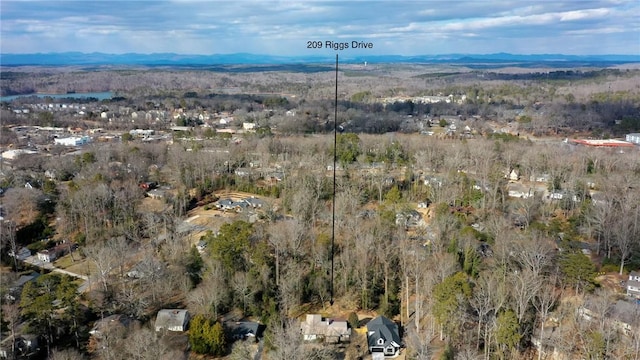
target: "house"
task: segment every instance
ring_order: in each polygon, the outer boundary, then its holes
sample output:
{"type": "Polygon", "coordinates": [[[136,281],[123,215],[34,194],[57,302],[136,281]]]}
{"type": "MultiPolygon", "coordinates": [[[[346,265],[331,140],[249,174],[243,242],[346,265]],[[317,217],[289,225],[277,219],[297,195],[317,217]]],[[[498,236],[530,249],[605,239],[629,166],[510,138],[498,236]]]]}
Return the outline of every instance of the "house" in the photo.
{"type": "Polygon", "coordinates": [[[227,198],[228,199],[222,199],[215,203],[216,208],[223,211],[228,211],[226,210],[232,211],[241,212],[249,206],[250,206],[247,202],[243,200],[239,201],[235,201],[227,198]]]}
{"type": "Polygon", "coordinates": [[[38,336],[31,334],[25,334],[14,337],[10,335],[1,341],[0,346],[0,359],[30,358],[37,354],[40,349],[38,345],[38,336]]]}
{"type": "Polygon", "coordinates": [[[261,208],[265,206],[267,204],[262,200],[254,197],[250,197],[242,200],[243,201],[249,206],[255,209],[256,208],[261,208]]]}
{"type": "Polygon", "coordinates": [[[231,339],[236,340],[244,340],[252,337],[255,341],[263,334],[265,326],[256,322],[246,321],[238,321],[234,322],[231,321],[223,323],[226,330],[227,328],[227,333],[231,339]]]}
{"type": "Polygon", "coordinates": [[[93,327],[88,333],[96,340],[100,340],[105,334],[112,333],[124,332],[129,328],[132,323],[133,319],[132,318],[122,314],[114,314],[103,318],[96,321],[93,327]]]}
{"type": "Polygon", "coordinates": [[[418,211],[414,210],[405,211],[396,213],[396,219],[395,221],[396,225],[405,227],[406,229],[426,226],[426,222],[424,220],[422,216],[418,211]]]}
{"type": "Polygon", "coordinates": [[[164,199],[165,197],[165,192],[162,190],[156,189],[152,189],[147,192],[146,195],[147,196],[153,199],[159,200],[160,199],[164,199]]]}
{"type": "Polygon", "coordinates": [[[509,180],[512,181],[518,181],[520,178],[519,172],[515,169],[512,169],[509,174],[508,177],[509,180]]]}
{"type": "Polygon", "coordinates": [[[320,340],[331,343],[338,343],[348,341],[350,340],[351,330],[346,321],[323,318],[320,314],[307,314],[305,321],[301,323],[301,330],[303,335],[303,339],[307,341],[320,340]]]}
{"type": "Polygon", "coordinates": [[[635,298],[640,299],[640,271],[633,271],[629,274],[629,278],[626,283],[627,295],[635,298]]]}
{"type": "Polygon", "coordinates": [[[614,327],[618,329],[623,334],[629,336],[640,331],[640,303],[622,300],[618,300],[612,308],[611,317],[614,327]]]}
{"type": "Polygon", "coordinates": [[[190,319],[189,312],[185,309],[163,309],[158,312],[155,323],[155,330],[158,332],[162,331],[166,331],[183,332],[187,330],[190,319]]]}
{"type": "Polygon", "coordinates": [[[25,247],[23,247],[19,249],[17,253],[15,253],[12,251],[9,252],[8,255],[17,259],[22,261],[26,259],[31,256],[31,254],[30,250],[25,247]]]}
{"type": "Polygon", "coordinates": [[[524,185],[517,183],[509,183],[507,186],[507,192],[509,197],[520,198],[521,198],[525,199],[533,196],[533,192],[530,188],[526,188],[524,185]]]}
{"type": "Polygon", "coordinates": [[[544,183],[548,183],[551,179],[550,175],[546,173],[544,173],[540,175],[531,175],[530,177],[530,181],[533,182],[544,183]]]}
{"type": "Polygon", "coordinates": [[[22,275],[13,283],[9,289],[8,293],[5,295],[5,299],[11,302],[16,301],[20,296],[23,288],[25,284],[32,281],[37,279],[41,275],[34,271],[29,274],[22,275]]]}
{"type": "Polygon", "coordinates": [[[78,245],[72,242],[65,241],[52,248],[38,252],[37,255],[38,259],[43,262],[52,262],[61,257],[77,249],[78,245]]]}
{"type": "Polygon", "coordinates": [[[37,253],[38,260],[39,260],[46,263],[54,262],[57,257],[57,253],[55,251],[51,250],[43,250],[37,253]]]}
{"type": "Polygon", "coordinates": [[[380,353],[387,357],[394,357],[399,355],[401,343],[398,326],[391,320],[383,316],[379,316],[367,323],[367,337],[369,352],[373,354],[380,353]]]}
{"type": "Polygon", "coordinates": [[[602,321],[612,328],[616,329],[621,333],[628,336],[637,332],[640,328],[640,303],[631,301],[619,300],[613,304],[609,303],[604,304],[596,300],[590,300],[578,309],[578,314],[583,319],[587,321],[602,321]]]}
{"type": "Polygon", "coordinates": [[[197,250],[201,253],[203,253],[207,246],[207,242],[204,240],[200,240],[196,246],[197,250]]]}

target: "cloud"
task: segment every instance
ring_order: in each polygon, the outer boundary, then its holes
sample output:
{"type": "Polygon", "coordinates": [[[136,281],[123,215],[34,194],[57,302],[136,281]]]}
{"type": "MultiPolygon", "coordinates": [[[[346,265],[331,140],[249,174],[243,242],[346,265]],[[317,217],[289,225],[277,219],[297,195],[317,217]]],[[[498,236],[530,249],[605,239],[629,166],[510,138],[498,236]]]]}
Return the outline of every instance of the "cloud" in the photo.
{"type": "Polygon", "coordinates": [[[501,52],[547,53],[573,51],[577,53],[640,53],[640,44],[638,40],[640,2],[623,0],[546,1],[532,4],[528,1],[375,1],[371,2],[351,1],[261,1],[255,0],[189,1],[185,0],[163,1],[30,1],[4,0],[1,5],[0,52],[8,53],[79,51],[90,52],[169,52],[199,54],[244,52],[267,52],[274,55],[309,55],[309,50],[304,46],[306,40],[374,41],[374,49],[362,53],[379,54],[489,53],[501,52]]]}

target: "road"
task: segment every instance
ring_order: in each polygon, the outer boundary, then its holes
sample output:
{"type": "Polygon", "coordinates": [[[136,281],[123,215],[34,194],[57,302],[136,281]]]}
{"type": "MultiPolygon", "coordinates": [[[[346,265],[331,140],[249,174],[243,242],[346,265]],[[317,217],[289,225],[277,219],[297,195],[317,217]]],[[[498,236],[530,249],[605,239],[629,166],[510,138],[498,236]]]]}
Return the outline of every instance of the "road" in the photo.
{"type": "Polygon", "coordinates": [[[81,293],[88,289],[89,279],[86,275],[77,274],[66,270],[55,267],[52,263],[48,262],[44,262],[40,260],[35,256],[32,255],[25,259],[24,258],[24,262],[37,267],[53,272],[65,274],[70,276],[84,280],[78,289],[78,292],[81,293]]]}

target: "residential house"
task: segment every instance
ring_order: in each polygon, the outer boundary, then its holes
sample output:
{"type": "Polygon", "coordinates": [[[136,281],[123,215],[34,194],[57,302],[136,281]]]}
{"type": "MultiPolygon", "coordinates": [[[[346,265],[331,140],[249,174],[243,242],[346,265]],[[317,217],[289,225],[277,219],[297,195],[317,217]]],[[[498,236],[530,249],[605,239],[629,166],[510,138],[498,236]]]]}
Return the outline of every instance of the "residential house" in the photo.
{"type": "Polygon", "coordinates": [[[367,323],[367,337],[369,352],[373,354],[380,353],[387,357],[394,357],[399,355],[401,343],[398,326],[391,320],[383,316],[379,316],[367,323]]]}
{"type": "Polygon", "coordinates": [[[414,210],[410,210],[406,211],[400,212],[396,214],[396,219],[395,221],[396,225],[405,227],[405,229],[413,228],[422,227],[426,226],[426,222],[424,220],[422,216],[418,211],[414,210]]]}
{"type": "Polygon", "coordinates": [[[629,275],[629,279],[627,280],[626,287],[627,291],[626,292],[628,296],[634,297],[638,299],[640,299],[640,271],[632,271],[629,275]]]}
{"type": "Polygon", "coordinates": [[[197,250],[201,253],[203,253],[207,246],[207,242],[204,240],[200,240],[197,244],[196,246],[197,250]]]}
{"type": "Polygon", "coordinates": [[[518,181],[520,178],[519,172],[515,169],[512,169],[509,174],[508,177],[509,180],[512,181],[518,181]]]}
{"type": "Polygon", "coordinates": [[[165,191],[158,189],[153,189],[151,190],[150,190],[145,194],[149,197],[157,200],[166,198],[165,197],[165,191]]]}
{"type": "Polygon", "coordinates": [[[508,196],[511,197],[517,198],[521,198],[525,199],[533,196],[534,194],[535,193],[531,190],[533,189],[528,188],[521,184],[517,183],[508,183],[507,187],[508,196]]]}
{"type": "Polygon", "coordinates": [[[158,312],[155,323],[155,329],[157,332],[164,331],[183,332],[187,330],[190,319],[190,313],[185,309],[163,309],[158,312]]]}
{"type": "Polygon", "coordinates": [[[252,175],[252,172],[250,168],[237,168],[234,172],[237,176],[242,177],[248,177],[252,175]]]}
{"type": "Polygon", "coordinates": [[[39,260],[46,263],[54,262],[57,257],[57,253],[55,251],[51,250],[42,250],[37,253],[38,260],[39,260]]]}
{"type": "Polygon", "coordinates": [[[25,334],[14,337],[8,336],[0,342],[0,359],[17,359],[30,358],[36,355],[40,349],[38,343],[38,336],[31,334],[25,334]]]}
{"type": "Polygon", "coordinates": [[[551,179],[550,175],[546,173],[544,173],[540,175],[531,175],[530,177],[530,181],[533,182],[544,183],[548,183],[551,179]]]}
{"type": "Polygon", "coordinates": [[[132,322],[134,318],[121,314],[113,314],[115,315],[110,315],[95,322],[89,333],[93,338],[93,340],[97,342],[103,338],[105,334],[122,334],[128,329],[132,322]]]}
{"type": "Polygon", "coordinates": [[[23,288],[25,284],[32,281],[37,279],[41,275],[34,271],[29,274],[22,275],[13,283],[9,289],[8,293],[5,295],[5,299],[11,302],[16,301],[20,296],[23,288]]]}
{"type": "Polygon", "coordinates": [[[301,325],[301,330],[303,335],[303,339],[308,341],[319,340],[323,340],[329,343],[338,343],[348,341],[350,340],[351,330],[346,321],[323,318],[320,314],[307,314],[306,319],[301,325]]]}
{"type": "Polygon", "coordinates": [[[245,201],[236,201],[226,198],[228,199],[222,199],[215,203],[216,208],[223,211],[228,211],[226,210],[232,211],[241,212],[246,208],[249,206],[245,201]]]}
{"type": "Polygon", "coordinates": [[[616,329],[621,333],[628,336],[632,334],[637,333],[640,329],[640,302],[620,300],[613,304],[609,303],[604,303],[594,300],[584,302],[586,303],[577,310],[579,316],[586,321],[601,321],[616,329]]]}
{"type": "Polygon", "coordinates": [[[613,320],[613,325],[622,333],[628,336],[638,332],[640,329],[640,302],[634,302],[622,300],[618,300],[612,308],[611,317],[613,320]]]}
{"type": "Polygon", "coordinates": [[[52,248],[40,251],[37,254],[38,259],[43,262],[53,262],[58,258],[63,256],[77,249],[78,245],[72,242],[66,242],[66,241],[52,248]]]}
{"type": "Polygon", "coordinates": [[[10,256],[22,261],[26,259],[31,256],[31,254],[30,250],[25,247],[21,247],[16,254],[14,251],[11,251],[7,254],[10,256]]]}
{"type": "Polygon", "coordinates": [[[250,338],[254,339],[255,342],[261,337],[264,331],[265,326],[256,322],[246,321],[229,321],[224,323],[225,328],[229,337],[234,340],[244,340],[250,338]]]}
{"type": "Polygon", "coordinates": [[[266,206],[266,203],[262,200],[255,197],[251,197],[241,200],[243,201],[249,206],[255,209],[256,208],[262,208],[266,206]]]}

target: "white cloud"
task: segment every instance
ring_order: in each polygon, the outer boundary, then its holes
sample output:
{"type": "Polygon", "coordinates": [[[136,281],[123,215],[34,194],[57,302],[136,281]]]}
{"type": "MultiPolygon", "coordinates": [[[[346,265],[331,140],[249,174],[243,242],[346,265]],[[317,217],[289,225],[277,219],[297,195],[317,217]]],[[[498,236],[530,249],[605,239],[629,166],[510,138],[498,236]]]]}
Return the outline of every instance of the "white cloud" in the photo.
{"type": "Polygon", "coordinates": [[[546,1],[532,4],[528,1],[400,1],[346,2],[324,1],[257,1],[253,0],[191,1],[58,1],[54,2],[9,0],[2,3],[2,20],[0,24],[1,52],[25,53],[34,48],[46,51],[163,52],[190,53],[221,53],[269,51],[275,54],[308,54],[302,45],[305,40],[375,40],[374,53],[419,54],[453,52],[513,52],[526,43],[521,51],[531,53],[563,52],[571,48],[593,54],[620,50],[638,54],[638,36],[640,3],[636,1],[546,1]]]}

